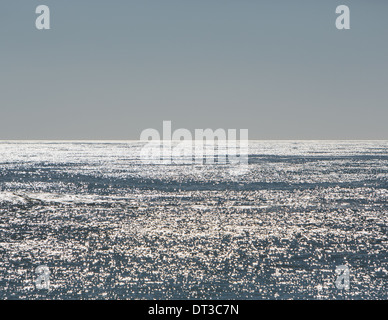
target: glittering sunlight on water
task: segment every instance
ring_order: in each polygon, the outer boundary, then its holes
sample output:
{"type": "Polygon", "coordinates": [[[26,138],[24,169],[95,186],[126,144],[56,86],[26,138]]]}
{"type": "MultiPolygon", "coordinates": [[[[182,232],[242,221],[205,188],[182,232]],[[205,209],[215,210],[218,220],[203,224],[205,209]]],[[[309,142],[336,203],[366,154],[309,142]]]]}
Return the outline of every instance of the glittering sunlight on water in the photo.
{"type": "Polygon", "coordinates": [[[228,164],[200,165],[143,165],[139,159],[140,142],[4,142],[0,146],[0,299],[42,298],[71,299],[194,299],[202,298],[227,299],[337,299],[368,298],[387,299],[388,263],[387,259],[388,229],[388,141],[294,141],[250,142],[249,171],[242,175],[231,175],[228,164]],[[35,286],[35,267],[45,264],[50,270],[50,290],[37,290],[35,286]],[[340,265],[348,265],[350,269],[350,290],[341,290],[335,287],[335,268],[340,265]]]}

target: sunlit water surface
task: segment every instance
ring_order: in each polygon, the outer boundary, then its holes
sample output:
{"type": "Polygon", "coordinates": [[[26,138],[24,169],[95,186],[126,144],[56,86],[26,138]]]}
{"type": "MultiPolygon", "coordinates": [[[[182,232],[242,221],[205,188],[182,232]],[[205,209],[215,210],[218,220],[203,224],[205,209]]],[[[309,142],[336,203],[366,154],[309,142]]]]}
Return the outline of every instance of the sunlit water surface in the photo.
{"type": "Polygon", "coordinates": [[[204,299],[387,299],[388,263],[387,257],[388,165],[388,142],[306,141],[250,142],[249,171],[241,175],[231,175],[230,165],[144,165],[139,161],[140,142],[0,142],[0,299],[204,299]],[[46,264],[50,270],[50,290],[37,290],[35,286],[35,267],[46,264]],[[350,269],[350,290],[336,289],[336,266],[347,265],[350,269]]]}

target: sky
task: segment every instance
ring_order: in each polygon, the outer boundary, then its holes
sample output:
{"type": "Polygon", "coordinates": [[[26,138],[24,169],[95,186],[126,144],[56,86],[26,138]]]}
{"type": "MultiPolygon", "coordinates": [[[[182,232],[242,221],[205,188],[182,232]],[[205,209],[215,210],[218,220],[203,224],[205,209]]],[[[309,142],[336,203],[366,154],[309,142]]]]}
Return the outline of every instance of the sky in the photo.
{"type": "Polygon", "coordinates": [[[173,128],[202,129],[249,129],[249,139],[388,139],[388,1],[384,0],[267,0],[111,0],[2,0],[0,6],[0,140],[55,140],[130,140],[139,139],[142,129],[153,128],[162,131],[162,120],[171,120],[173,128]],[[35,29],[36,6],[46,4],[51,11],[51,30],[35,29]],[[336,30],[336,7],[340,5],[349,5],[351,30],[336,30]]]}

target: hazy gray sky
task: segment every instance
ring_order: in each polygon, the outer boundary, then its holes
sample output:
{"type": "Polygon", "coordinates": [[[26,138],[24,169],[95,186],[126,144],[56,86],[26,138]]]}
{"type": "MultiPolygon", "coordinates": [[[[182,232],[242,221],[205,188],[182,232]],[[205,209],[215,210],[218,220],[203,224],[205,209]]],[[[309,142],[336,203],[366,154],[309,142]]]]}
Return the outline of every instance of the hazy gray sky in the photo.
{"type": "Polygon", "coordinates": [[[182,127],[192,130],[199,128],[249,129],[250,139],[388,139],[388,1],[384,0],[266,1],[252,0],[115,0],[111,1],[89,0],[2,0],[0,8],[0,139],[138,139],[142,130],[148,128],[161,129],[163,120],[171,120],[174,129],[182,127]],[[39,31],[35,28],[35,8],[43,3],[51,9],[51,30],[39,31]],[[351,12],[351,31],[335,29],[336,7],[342,4],[349,5],[351,12]]]}

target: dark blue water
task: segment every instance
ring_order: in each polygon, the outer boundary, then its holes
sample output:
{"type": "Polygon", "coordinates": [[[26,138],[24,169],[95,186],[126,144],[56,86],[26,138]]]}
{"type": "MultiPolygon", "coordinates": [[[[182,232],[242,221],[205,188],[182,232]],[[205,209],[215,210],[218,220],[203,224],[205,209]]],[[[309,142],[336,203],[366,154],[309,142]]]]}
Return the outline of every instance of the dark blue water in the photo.
{"type": "Polygon", "coordinates": [[[225,299],[387,299],[388,261],[387,256],[388,234],[388,141],[309,141],[250,142],[249,172],[232,176],[229,165],[143,165],[139,159],[140,142],[0,142],[0,299],[196,299],[202,298],[225,299]],[[34,268],[45,264],[51,272],[49,290],[37,290],[35,282],[37,275],[34,268]],[[342,264],[350,268],[350,290],[338,289],[335,284],[337,277],[334,269],[342,264]]]}

